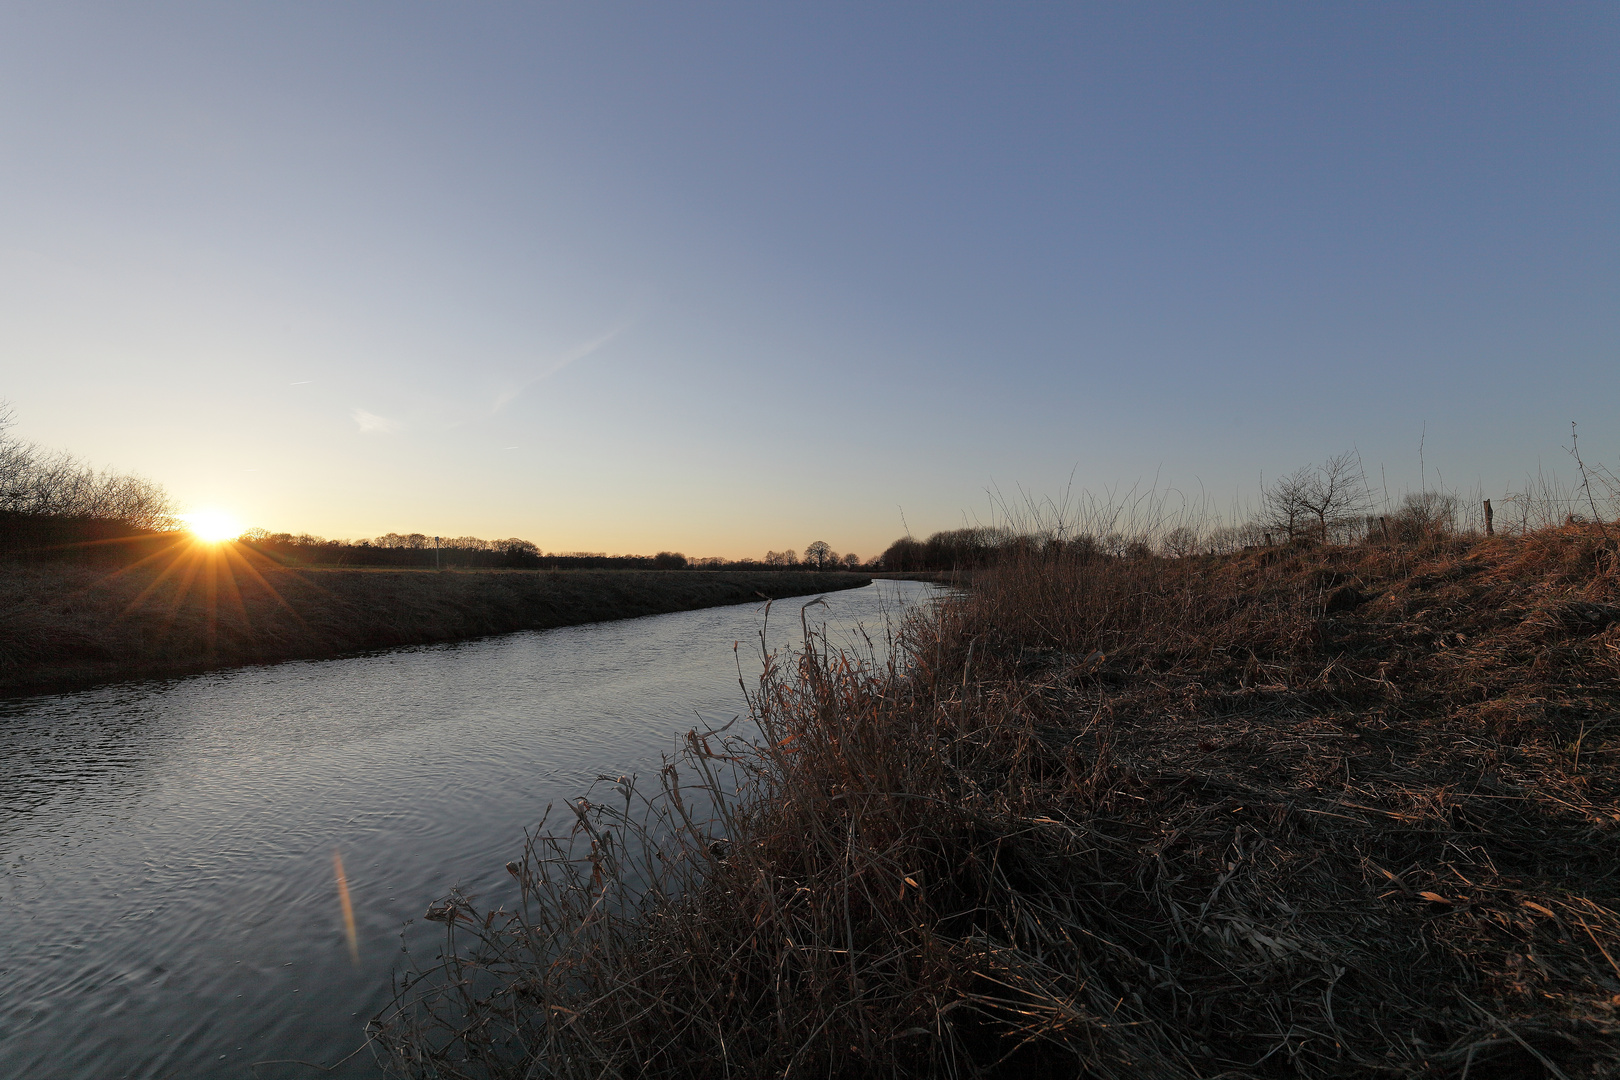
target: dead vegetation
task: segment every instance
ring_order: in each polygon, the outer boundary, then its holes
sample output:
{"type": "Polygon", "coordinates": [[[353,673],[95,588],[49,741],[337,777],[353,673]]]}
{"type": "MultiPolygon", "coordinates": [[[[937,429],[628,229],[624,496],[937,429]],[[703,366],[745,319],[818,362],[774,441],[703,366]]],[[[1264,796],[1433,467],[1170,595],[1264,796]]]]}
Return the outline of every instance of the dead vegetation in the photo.
{"type": "Polygon", "coordinates": [[[429,913],[450,928],[445,960],[406,983],[376,1031],[394,1072],[419,1077],[1367,1077],[1599,1077],[1620,1069],[1620,622],[1615,543],[1597,526],[1575,526],[1510,538],[1429,541],[1420,546],[1293,547],[1184,559],[1024,556],[980,573],[969,592],[904,627],[898,663],[858,661],[818,641],[798,658],[769,658],[751,702],[763,739],[747,747],[700,734],[645,796],[624,778],[565,811],[568,826],[539,831],[513,872],[523,893],[516,909],[488,911],[459,894],[429,913]]]}
{"type": "Polygon", "coordinates": [[[632,617],[862,586],[870,580],[862,575],[777,572],[416,570],[304,569],[281,567],[243,545],[200,545],[181,535],[166,535],[150,557],[132,566],[110,569],[86,563],[26,562],[4,564],[0,583],[0,696],[68,689],[107,681],[175,675],[246,664],[326,657],[353,652],[632,617]]]}

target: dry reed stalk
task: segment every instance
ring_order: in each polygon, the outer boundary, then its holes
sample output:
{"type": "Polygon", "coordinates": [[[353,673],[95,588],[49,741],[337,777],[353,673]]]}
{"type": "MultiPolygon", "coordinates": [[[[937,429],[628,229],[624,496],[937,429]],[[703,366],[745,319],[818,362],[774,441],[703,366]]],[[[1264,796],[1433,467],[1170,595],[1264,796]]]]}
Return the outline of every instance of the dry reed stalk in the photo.
{"type": "Polygon", "coordinates": [[[437,913],[451,929],[444,962],[408,984],[378,1026],[396,1073],[428,1077],[1090,1076],[1095,1077],[1608,1076],[1620,1067],[1620,722],[1620,621],[1612,543],[1577,528],[1475,542],[1438,539],[1416,548],[1290,548],[1217,559],[1017,558],[977,574],[970,592],[906,623],[889,662],[843,654],[813,635],[801,656],[768,658],[750,704],[760,737],[750,744],[697,733],[650,793],[618,780],[611,798],[578,806],[566,829],[536,831],[515,873],[524,897],[517,910],[488,912],[455,895],[437,913]]]}

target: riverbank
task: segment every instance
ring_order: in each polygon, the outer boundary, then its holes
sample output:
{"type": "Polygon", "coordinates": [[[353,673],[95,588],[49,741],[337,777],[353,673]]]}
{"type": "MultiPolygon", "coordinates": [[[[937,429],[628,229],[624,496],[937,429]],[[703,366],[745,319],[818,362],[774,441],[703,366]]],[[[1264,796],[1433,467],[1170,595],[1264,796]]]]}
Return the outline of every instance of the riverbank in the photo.
{"type": "Polygon", "coordinates": [[[869,584],[867,575],[830,572],[415,570],[288,569],[231,549],[186,547],[166,558],[114,572],[77,564],[7,563],[0,584],[0,697],[50,692],[127,679],[172,676],[240,665],[326,657],[374,649],[468,639],[526,629],[540,629],[855,588],[869,584]]]}
{"type": "Polygon", "coordinates": [[[452,896],[428,913],[451,927],[447,963],[417,979],[378,1029],[398,1073],[416,1076],[824,1076],[1359,1077],[1612,1076],[1620,1066],[1620,580],[1615,542],[1600,528],[1575,526],[1520,538],[1436,539],[1412,545],[1264,549],[1226,557],[1017,559],[978,572],[973,586],[904,628],[905,664],[865,668],[822,647],[768,667],[752,704],[765,738],[754,749],[693,737],[681,784],[667,771],[646,812],[615,787],[581,801],[573,830],[537,838],[509,869],[526,893],[522,920],[452,896]],[[739,762],[739,794],[716,772],[739,762]]]}

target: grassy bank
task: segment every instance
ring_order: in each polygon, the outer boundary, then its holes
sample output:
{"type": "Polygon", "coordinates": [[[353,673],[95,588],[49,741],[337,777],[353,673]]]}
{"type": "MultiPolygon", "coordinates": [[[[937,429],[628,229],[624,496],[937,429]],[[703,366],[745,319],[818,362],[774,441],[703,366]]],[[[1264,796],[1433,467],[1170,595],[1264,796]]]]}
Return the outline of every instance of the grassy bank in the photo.
{"type": "Polygon", "coordinates": [[[472,638],[524,629],[555,627],[858,587],[870,580],[862,575],[837,573],[638,571],[427,571],[286,569],[235,551],[180,546],[137,567],[115,572],[82,565],[43,563],[6,564],[0,581],[0,695],[12,696],[130,678],[172,675],[243,664],[329,656],[370,649],[472,638]]]}
{"type": "Polygon", "coordinates": [[[769,663],[753,703],[766,743],[752,752],[694,736],[687,760],[656,783],[612,785],[570,810],[508,867],[524,888],[520,911],[493,914],[456,895],[429,913],[450,926],[449,960],[405,988],[379,1034],[395,1071],[418,1077],[548,1076],[1601,1077],[1620,1069],[1620,602],[1614,541],[1590,525],[1506,539],[1261,550],[1216,558],[1022,558],[980,572],[971,591],[905,628],[903,665],[865,666],[822,649],[769,663]]]}

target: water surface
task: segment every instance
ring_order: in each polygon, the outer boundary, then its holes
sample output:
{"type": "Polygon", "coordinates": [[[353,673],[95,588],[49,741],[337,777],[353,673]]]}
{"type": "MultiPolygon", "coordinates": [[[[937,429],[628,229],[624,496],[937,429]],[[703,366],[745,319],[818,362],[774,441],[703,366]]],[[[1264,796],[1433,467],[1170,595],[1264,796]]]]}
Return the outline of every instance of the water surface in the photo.
{"type": "MultiPolygon", "coordinates": [[[[455,884],[494,901],[511,886],[504,869],[548,804],[579,795],[601,774],[652,773],[685,729],[723,723],[744,710],[735,641],[750,685],[759,671],[761,607],[748,604],[322,661],[298,662],[0,703],[0,1077],[376,1077],[369,1050],[324,1074],[287,1059],[330,1065],[363,1043],[363,1023],[385,1005],[405,948],[432,958],[443,930],[420,916],[455,884]],[[349,955],[334,879],[333,850],[342,854],[357,921],[360,963],[349,955]]],[[[864,589],[830,594],[809,612],[838,642],[863,623],[880,639],[886,618],[932,591],[918,582],[880,582],[864,589]]],[[[774,603],[769,644],[777,649],[797,644],[801,600],[774,603]]]]}

